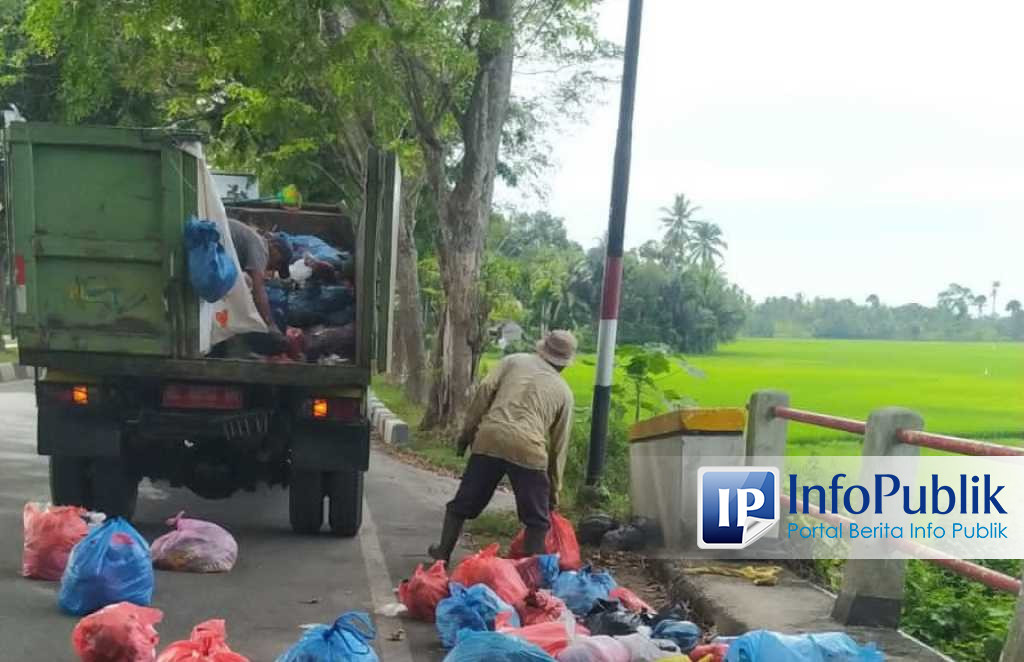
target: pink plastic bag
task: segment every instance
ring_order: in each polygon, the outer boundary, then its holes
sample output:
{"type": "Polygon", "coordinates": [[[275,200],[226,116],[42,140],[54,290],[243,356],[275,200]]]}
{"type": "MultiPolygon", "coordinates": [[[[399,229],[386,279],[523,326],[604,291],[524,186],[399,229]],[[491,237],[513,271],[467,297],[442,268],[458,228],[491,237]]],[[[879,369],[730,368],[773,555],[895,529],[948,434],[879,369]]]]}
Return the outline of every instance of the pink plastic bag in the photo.
{"type": "Polygon", "coordinates": [[[507,603],[514,606],[520,603],[527,595],[529,591],[516,568],[514,561],[498,557],[499,544],[495,543],[475,554],[464,559],[450,576],[451,581],[459,583],[466,587],[481,583],[485,584],[507,603]]]}
{"type": "Polygon", "coordinates": [[[225,621],[220,619],[212,619],[199,624],[193,630],[189,640],[174,642],[158,656],[155,662],[249,662],[248,658],[232,651],[226,643],[226,632],[225,621]]]}
{"type": "Polygon", "coordinates": [[[72,548],[88,534],[88,527],[83,517],[86,513],[85,509],[74,506],[47,506],[33,502],[27,502],[23,511],[24,539],[22,566],[22,575],[25,577],[59,582],[67,564],[72,548]]]}
{"type": "Polygon", "coordinates": [[[424,570],[423,565],[419,563],[412,578],[401,583],[398,588],[399,600],[406,606],[411,617],[434,623],[437,604],[449,595],[448,578],[443,561],[436,561],[428,570],[424,570]]]}
{"type": "Polygon", "coordinates": [[[575,619],[571,612],[566,611],[558,621],[547,622],[516,628],[507,626],[509,616],[508,612],[502,612],[497,615],[495,622],[495,630],[500,633],[519,638],[531,642],[544,650],[549,654],[556,657],[562,651],[581,637],[587,637],[590,633],[588,629],[576,623],[575,619]]]}
{"type": "Polygon", "coordinates": [[[151,546],[151,553],[155,567],[166,570],[206,573],[231,571],[237,559],[237,544],[231,534],[218,525],[200,520],[183,518],[184,512],[180,513],[165,522],[176,529],[156,539],[151,546]]]}
{"type": "Polygon", "coordinates": [[[127,602],[120,602],[106,607],[80,620],[72,632],[72,645],[82,662],[153,662],[159,637],[153,626],[162,620],[164,614],[158,609],[138,606],[127,602]]]}
{"type": "Polygon", "coordinates": [[[546,590],[532,591],[517,608],[522,625],[524,626],[559,620],[568,609],[563,601],[546,590]]]}
{"type": "Polygon", "coordinates": [[[620,586],[612,590],[609,594],[609,599],[618,600],[626,610],[637,613],[642,613],[646,612],[653,613],[656,611],[650,605],[640,598],[632,591],[625,587],[620,586]]]}
{"type": "Polygon", "coordinates": [[[559,653],[557,657],[558,662],[631,662],[632,658],[629,649],[623,644],[610,636],[602,635],[580,638],[559,653]]]}
{"type": "MultiPolygon", "coordinates": [[[[570,521],[556,512],[552,512],[550,516],[551,525],[545,540],[545,552],[549,554],[559,554],[559,565],[562,570],[577,570],[583,565],[579,546],[574,529],[570,521]]],[[[509,558],[521,558],[526,556],[524,548],[525,540],[525,530],[521,530],[511,544],[509,551],[509,558]]]]}
{"type": "Polygon", "coordinates": [[[723,662],[728,651],[729,645],[722,643],[713,643],[696,646],[688,655],[694,662],[703,662],[709,655],[712,662],[723,662]]]}

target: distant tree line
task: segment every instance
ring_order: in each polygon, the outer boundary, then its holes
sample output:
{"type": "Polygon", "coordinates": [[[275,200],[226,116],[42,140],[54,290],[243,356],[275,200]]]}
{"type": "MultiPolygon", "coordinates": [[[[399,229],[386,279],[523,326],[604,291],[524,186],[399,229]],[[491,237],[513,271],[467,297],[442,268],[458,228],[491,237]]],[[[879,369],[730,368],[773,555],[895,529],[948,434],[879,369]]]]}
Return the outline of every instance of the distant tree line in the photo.
{"type": "Polygon", "coordinates": [[[984,340],[1024,340],[1024,311],[1019,300],[1010,298],[1000,310],[997,305],[1000,282],[994,281],[987,295],[979,294],[955,282],[938,294],[936,306],[930,307],[914,303],[897,306],[886,306],[875,293],[869,296],[862,305],[848,299],[819,298],[807,299],[798,294],[794,297],[771,297],[749,309],[744,330],[745,335],[760,337],[807,337],[830,338],[973,341],[984,340]]]}

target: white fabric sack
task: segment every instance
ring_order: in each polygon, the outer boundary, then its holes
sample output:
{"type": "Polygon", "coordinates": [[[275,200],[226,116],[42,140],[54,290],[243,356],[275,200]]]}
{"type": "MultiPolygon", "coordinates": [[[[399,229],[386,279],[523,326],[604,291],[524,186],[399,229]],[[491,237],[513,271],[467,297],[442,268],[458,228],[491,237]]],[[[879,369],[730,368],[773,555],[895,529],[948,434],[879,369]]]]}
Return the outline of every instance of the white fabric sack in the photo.
{"type": "Polygon", "coordinates": [[[252,332],[267,332],[268,328],[256,308],[251,291],[241,270],[231,236],[225,208],[217,193],[212,176],[204,157],[201,143],[188,143],[181,148],[197,159],[198,177],[198,217],[215,223],[220,234],[220,239],[226,253],[235,264],[239,274],[233,287],[220,301],[211,304],[199,298],[199,354],[207,354],[212,346],[238,334],[252,332]]]}

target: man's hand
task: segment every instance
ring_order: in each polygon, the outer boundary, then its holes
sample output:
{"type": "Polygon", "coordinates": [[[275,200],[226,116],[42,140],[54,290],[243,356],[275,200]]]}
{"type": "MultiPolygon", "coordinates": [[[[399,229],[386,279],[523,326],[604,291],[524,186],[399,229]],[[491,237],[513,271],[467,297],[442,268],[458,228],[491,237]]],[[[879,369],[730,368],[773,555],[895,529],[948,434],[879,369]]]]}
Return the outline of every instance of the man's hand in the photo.
{"type": "Polygon", "coordinates": [[[457,453],[459,457],[463,456],[468,448],[472,445],[473,435],[471,431],[463,430],[457,441],[457,453]]]}
{"type": "Polygon", "coordinates": [[[549,510],[553,512],[557,510],[559,505],[559,496],[556,490],[553,489],[549,491],[549,510]]]}

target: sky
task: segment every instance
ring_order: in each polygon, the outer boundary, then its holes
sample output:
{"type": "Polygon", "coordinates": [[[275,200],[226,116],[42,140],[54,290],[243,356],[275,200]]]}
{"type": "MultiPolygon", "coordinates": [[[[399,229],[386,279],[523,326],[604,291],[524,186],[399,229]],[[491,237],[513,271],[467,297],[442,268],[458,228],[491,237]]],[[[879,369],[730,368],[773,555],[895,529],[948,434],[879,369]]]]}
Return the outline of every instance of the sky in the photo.
{"type": "MultiPolygon", "coordinates": [[[[796,294],[863,300],[873,292],[890,306],[911,302],[934,305],[938,292],[954,281],[988,295],[993,280],[1000,280],[999,308],[1011,298],[1024,299],[1024,85],[1020,84],[1024,47],[1018,28],[1024,23],[1024,4],[1009,2],[885,2],[831,3],[797,0],[766,2],[645,0],[640,56],[626,238],[627,249],[661,235],[659,208],[683,192],[702,208],[697,217],[720,224],[729,247],[723,267],[730,278],[756,299],[796,294]]],[[[531,201],[515,190],[500,189],[498,200],[526,208],[543,207],[565,219],[570,237],[588,247],[606,230],[618,109],[618,88],[613,86],[597,94],[586,124],[570,126],[549,137],[555,162],[546,202],[531,201]]],[[[603,36],[623,42],[627,0],[606,0],[600,19],[603,36]]]]}

